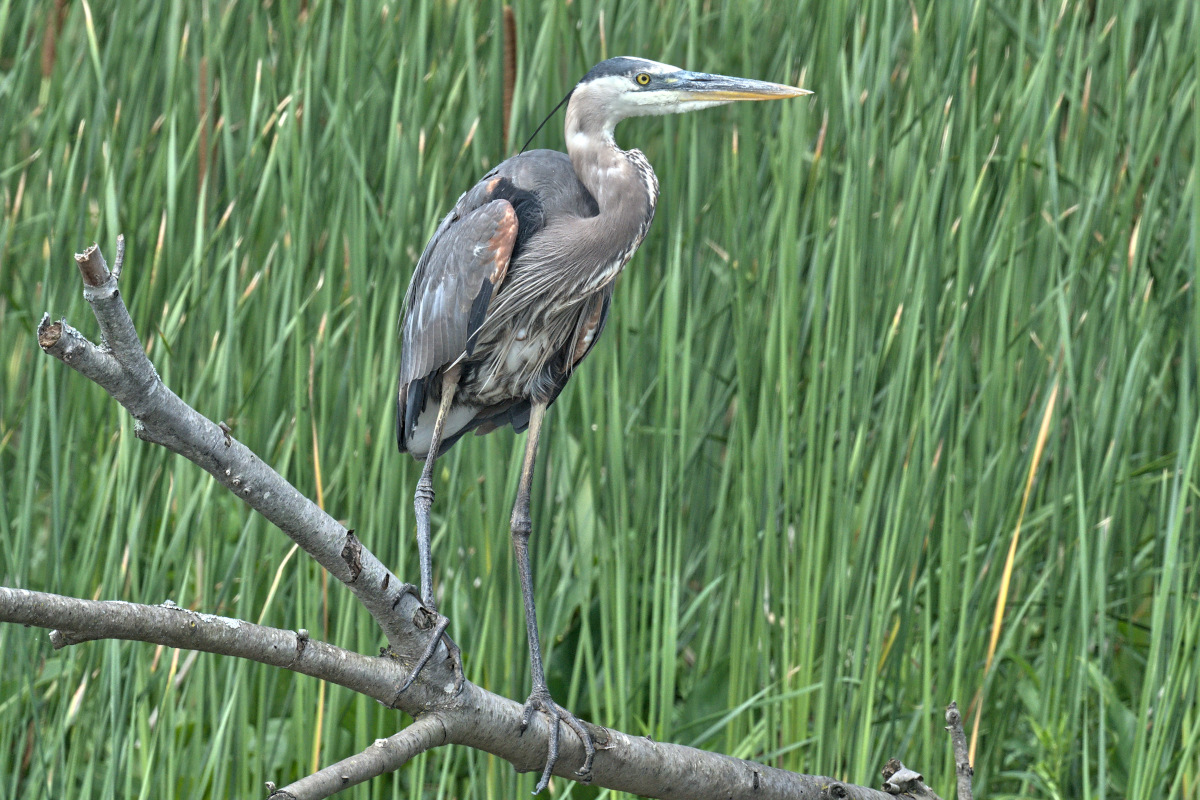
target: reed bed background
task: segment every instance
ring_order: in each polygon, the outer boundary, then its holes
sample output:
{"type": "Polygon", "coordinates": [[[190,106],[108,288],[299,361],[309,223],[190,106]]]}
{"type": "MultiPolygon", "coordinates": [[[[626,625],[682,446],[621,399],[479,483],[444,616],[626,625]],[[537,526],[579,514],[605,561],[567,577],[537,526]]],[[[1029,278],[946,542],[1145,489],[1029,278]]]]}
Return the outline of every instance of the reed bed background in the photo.
{"type": "MultiPolygon", "coordinates": [[[[500,2],[0,1],[0,583],[79,596],[180,605],[296,629],[369,654],[382,639],[349,595],[193,465],[134,439],[132,419],[96,387],[37,350],[34,328],[44,311],[95,334],[70,255],[95,239],[111,256],[119,232],[130,241],[122,290],[162,378],[348,524],[400,576],[417,579],[411,500],[418,465],[394,449],[395,328],[409,274],[430,232],[461,191],[516,149],[587,68],[608,55],[641,55],[696,69],[803,84],[816,98],[625,122],[618,141],[645,150],[663,185],[657,221],[620,283],[606,335],[551,411],[534,504],[534,569],[552,692],[565,706],[601,725],[872,785],[892,754],[952,793],[953,765],[941,709],[957,699],[975,746],[977,797],[1194,798],[1200,795],[1200,539],[1197,535],[1198,380],[1197,8],[1193,2],[1089,2],[554,2],[519,3],[511,143],[502,138],[503,46],[500,2]]],[[[0,796],[170,799],[250,796],[355,752],[404,723],[397,714],[339,688],[254,664],[115,641],[52,651],[42,631],[0,626],[0,796]]],[[[435,563],[439,594],[473,681],[520,700],[529,691],[525,640],[507,530],[521,444],[510,431],[461,442],[436,470],[435,563]]],[[[347,797],[515,798],[535,781],[480,753],[447,747],[347,797]]],[[[555,780],[550,796],[601,797],[611,793],[555,780]]],[[[561,116],[536,137],[535,146],[562,147],[561,116]]]]}

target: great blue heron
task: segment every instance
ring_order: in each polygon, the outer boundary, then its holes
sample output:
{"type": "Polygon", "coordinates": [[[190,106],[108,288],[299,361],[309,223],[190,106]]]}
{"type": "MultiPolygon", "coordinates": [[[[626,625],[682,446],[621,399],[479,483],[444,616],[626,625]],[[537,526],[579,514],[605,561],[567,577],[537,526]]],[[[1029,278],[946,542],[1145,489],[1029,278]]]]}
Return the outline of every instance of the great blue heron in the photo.
{"type": "Polygon", "coordinates": [[[548,758],[535,794],[546,786],[558,754],[559,721],[567,723],[581,737],[587,755],[580,775],[589,773],[595,749],[588,731],[574,716],[553,701],[547,689],[540,652],[529,555],[531,479],[545,412],[600,336],[609,312],[615,281],[644,238],[654,216],[659,188],[655,173],[640,150],[623,151],[614,141],[614,126],[627,117],[685,112],[741,100],[769,100],[809,94],[806,90],[779,84],[687,71],[643,58],[619,57],[603,61],[589,71],[570,94],[565,125],[567,153],[547,150],[528,151],[504,161],[461,197],[433,234],[411,277],[401,324],[402,350],[398,390],[398,448],[425,462],[415,493],[422,604],[434,611],[429,517],[434,495],[431,477],[433,461],[469,430],[482,434],[510,424],[518,432],[529,429],[511,525],[511,536],[521,583],[531,664],[532,691],[524,707],[522,731],[538,709],[552,718],[548,758]]]}

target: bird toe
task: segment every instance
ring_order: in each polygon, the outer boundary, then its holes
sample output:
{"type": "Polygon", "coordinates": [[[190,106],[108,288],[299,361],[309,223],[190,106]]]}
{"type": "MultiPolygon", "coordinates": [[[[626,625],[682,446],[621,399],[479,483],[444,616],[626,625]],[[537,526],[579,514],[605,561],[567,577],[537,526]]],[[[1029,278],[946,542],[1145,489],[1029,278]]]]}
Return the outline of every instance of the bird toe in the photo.
{"type": "Polygon", "coordinates": [[[593,740],[585,725],[569,711],[554,702],[548,691],[535,689],[526,701],[523,711],[521,731],[526,729],[535,711],[541,711],[550,718],[550,734],[547,760],[541,777],[533,793],[539,794],[548,784],[550,777],[559,757],[559,743],[560,723],[564,723],[575,732],[584,747],[585,757],[582,767],[576,771],[576,775],[585,779],[590,777],[595,751],[593,740]]]}

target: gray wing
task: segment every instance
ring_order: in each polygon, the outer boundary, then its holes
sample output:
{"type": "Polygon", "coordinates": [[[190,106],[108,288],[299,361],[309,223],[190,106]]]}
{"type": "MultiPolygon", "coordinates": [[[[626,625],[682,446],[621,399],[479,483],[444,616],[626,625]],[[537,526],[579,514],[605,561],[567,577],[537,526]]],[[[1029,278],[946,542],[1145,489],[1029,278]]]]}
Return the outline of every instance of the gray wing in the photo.
{"type": "Polygon", "coordinates": [[[399,448],[404,451],[406,435],[414,426],[429,397],[441,387],[432,385],[442,370],[473,351],[475,337],[493,295],[504,279],[518,233],[518,217],[509,200],[495,197],[498,178],[491,177],[464,195],[435,232],[415,269],[405,301],[405,310],[400,326],[402,349],[398,387],[397,431],[399,448]]]}
{"type": "MultiPolygon", "coordinates": [[[[470,354],[491,302],[505,278],[510,262],[519,261],[525,245],[557,215],[595,216],[599,210],[595,200],[577,178],[568,155],[556,151],[533,150],[505,160],[460,198],[452,212],[439,225],[416,267],[405,301],[405,312],[401,322],[402,352],[398,392],[397,437],[400,451],[407,451],[406,441],[430,399],[440,398],[440,372],[463,356],[470,354]]],[[[480,410],[480,415],[469,426],[443,440],[442,453],[460,436],[472,429],[484,432],[510,423],[519,432],[528,425],[529,400],[515,399],[510,403],[480,410]]],[[[602,328],[608,305],[606,300],[598,325],[602,328]]],[[[576,354],[576,363],[587,348],[576,354]]]]}

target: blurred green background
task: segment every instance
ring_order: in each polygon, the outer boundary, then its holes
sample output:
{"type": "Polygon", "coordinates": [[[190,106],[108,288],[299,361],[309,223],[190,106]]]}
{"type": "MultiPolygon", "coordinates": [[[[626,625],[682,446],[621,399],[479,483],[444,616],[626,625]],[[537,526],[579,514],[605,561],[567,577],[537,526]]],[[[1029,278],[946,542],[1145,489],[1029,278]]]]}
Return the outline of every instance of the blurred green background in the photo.
{"type": "MultiPolygon", "coordinates": [[[[129,239],[122,289],[153,360],[168,384],[346,522],[400,576],[417,579],[411,500],[419,465],[394,450],[396,322],[410,271],[438,219],[487,168],[513,152],[589,66],[610,55],[641,55],[690,68],[805,85],[816,98],[625,122],[618,142],[645,150],[663,185],[656,224],[619,284],[606,335],[551,411],[534,501],[534,572],[552,692],[581,717],[623,730],[876,786],[883,761],[896,754],[948,796],[954,775],[941,709],[957,699],[976,745],[976,797],[1193,798],[1200,796],[1200,539],[1197,525],[1198,387],[1197,4],[1189,2],[743,2],[550,0],[520,4],[512,144],[501,138],[503,41],[500,2],[0,1],[0,583],[69,595],[181,605],[297,629],[368,654],[382,642],[369,617],[280,535],[188,462],[134,439],[132,419],[95,386],[37,350],[34,329],[44,311],[96,336],[70,255],[95,240],[112,259],[118,232],[129,239]]],[[[123,642],[97,642],[54,653],[43,631],[0,625],[0,797],[247,798],[358,751],[405,721],[341,688],[250,663],[123,642]]],[[[435,565],[439,596],[474,682],[521,700],[529,683],[520,598],[507,535],[521,442],[509,431],[463,440],[436,469],[435,565]]],[[[446,748],[346,796],[494,798],[530,791],[536,777],[464,748],[446,748]]],[[[601,797],[611,793],[555,780],[550,796],[601,797]]],[[[534,145],[561,148],[562,117],[554,118],[534,145]]]]}

